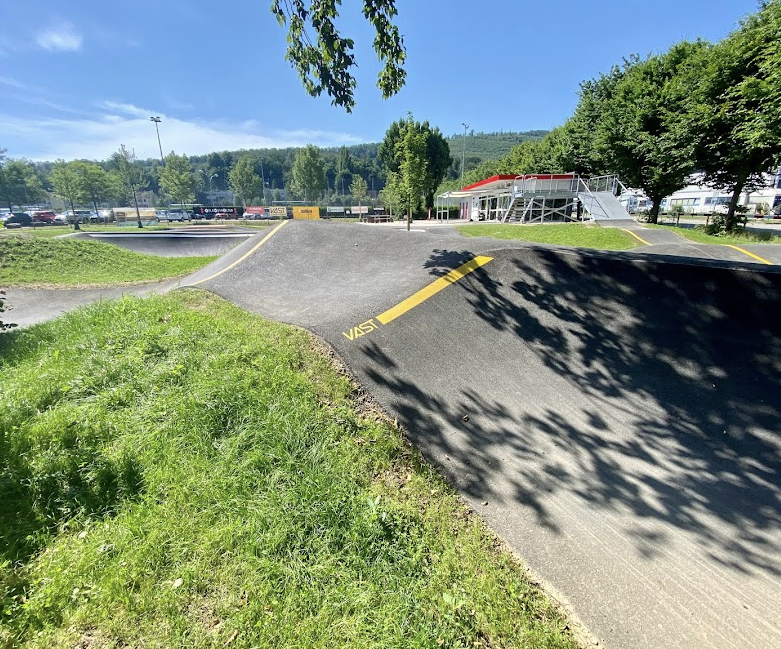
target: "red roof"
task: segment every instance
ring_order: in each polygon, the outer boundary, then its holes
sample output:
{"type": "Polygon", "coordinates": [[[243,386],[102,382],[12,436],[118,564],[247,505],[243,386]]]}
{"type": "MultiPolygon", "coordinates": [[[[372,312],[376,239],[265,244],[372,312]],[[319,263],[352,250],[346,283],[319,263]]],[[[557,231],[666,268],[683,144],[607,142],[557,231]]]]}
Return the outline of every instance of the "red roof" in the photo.
{"type": "Polygon", "coordinates": [[[571,174],[528,174],[524,176],[516,175],[496,175],[465,187],[460,191],[467,191],[496,184],[500,184],[508,181],[512,181],[518,178],[534,178],[544,180],[568,180],[573,178],[577,175],[573,173],[571,174]]]}

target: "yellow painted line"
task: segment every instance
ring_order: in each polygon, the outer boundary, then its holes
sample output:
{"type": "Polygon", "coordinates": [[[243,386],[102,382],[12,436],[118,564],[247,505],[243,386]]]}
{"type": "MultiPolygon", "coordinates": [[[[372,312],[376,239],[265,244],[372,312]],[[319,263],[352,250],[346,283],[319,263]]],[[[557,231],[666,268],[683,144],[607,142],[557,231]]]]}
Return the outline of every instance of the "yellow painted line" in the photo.
{"type": "Polygon", "coordinates": [[[762,263],[769,265],[773,265],[773,263],[759,256],[754,254],[749,251],[737,246],[729,244],[725,244],[725,245],[749,256],[762,263]]]}
{"type": "Polygon", "coordinates": [[[427,287],[419,291],[392,308],[377,316],[377,320],[383,324],[387,324],[410,310],[440,291],[461,279],[468,274],[486,264],[490,262],[494,258],[483,256],[478,256],[470,261],[462,265],[435,281],[427,287]]]}
{"type": "Polygon", "coordinates": [[[632,231],[627,229],[622,230],[628,233],[646,245],[652,245],[652,244],[642,238],[638,235],[636,234],[632,231]]]}
{"type": "Polygon", "coordinates": [[[290,221],[283,221],[270,232],[257,244],[250,250],[241,257],[226,267],[215,273],[190,285],[193,286],[209,281],[230,270],[239,264],[251,255],[264,244],[280,229],[290,221]]]}

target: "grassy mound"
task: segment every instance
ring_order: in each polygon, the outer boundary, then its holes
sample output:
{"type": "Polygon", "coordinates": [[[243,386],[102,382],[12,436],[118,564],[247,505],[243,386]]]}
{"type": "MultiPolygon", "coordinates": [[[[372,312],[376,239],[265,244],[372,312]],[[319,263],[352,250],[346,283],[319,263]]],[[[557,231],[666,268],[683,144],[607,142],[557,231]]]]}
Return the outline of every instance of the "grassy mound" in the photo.
{"type": "Polygon", "coordinates": [[[611,250],[623,250],[639,247],[640,242],[627,233],[617,228],[606,228],[590,225],[570,223],[571,224],[543,225],[485,224],[478,224],[457,226],[457,230],[467,237],[485,236],[500,239],[514,239],[532,242],[596,249],[611,250]]]}
{"type": "Polygon", "coordinates": [[[141,282],[182,275],[192,272],[217,258],[215,257],[187,257],[171,258],[140,254],[106,243],[68,239],[55,240],[12,236],[0,238],[0,284],[7,285],[104,285],[141,282]]]}
{"type": "Polygon", "coordinates": [[[134,297],[90,306],[46,324],[0,336],[0,644],[30,646],[433,647],[576,647],[564,620],[431,469],[421,463],[392,426],[376,413],[356,410],[350,381],[335,371],[305,332],[254,317],[204,292],[189,290],[143,300],[134,297]]]}

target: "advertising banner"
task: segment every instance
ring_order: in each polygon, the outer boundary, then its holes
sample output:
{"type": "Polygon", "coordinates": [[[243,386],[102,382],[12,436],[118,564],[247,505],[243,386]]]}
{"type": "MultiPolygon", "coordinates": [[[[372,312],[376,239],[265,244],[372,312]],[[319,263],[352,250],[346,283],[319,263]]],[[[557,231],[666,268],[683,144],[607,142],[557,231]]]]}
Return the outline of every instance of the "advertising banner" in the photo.
{"type": "Polygon", "coordinates": [[[320,219],[319,207],[315,206],[293,206],[293,218],[298,219],[311,220],[320,219]]]}
{"type": "Polygon", "coordinates": [[[284,206],[270,206],[269,209],[269,214],[271,218],[278,219],[285,219],[287,216],[287,208],[284,206]]]}

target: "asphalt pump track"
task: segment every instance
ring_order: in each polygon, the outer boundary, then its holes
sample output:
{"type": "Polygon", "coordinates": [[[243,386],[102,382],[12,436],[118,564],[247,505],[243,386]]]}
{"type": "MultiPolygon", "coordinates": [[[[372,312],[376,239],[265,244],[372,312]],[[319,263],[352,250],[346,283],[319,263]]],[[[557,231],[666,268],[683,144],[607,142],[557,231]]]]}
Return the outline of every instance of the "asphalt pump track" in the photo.
{"type": "Polygon", "coordinates": [[[558,597],[564,600],[602,645],[615,648],[781,647],[781,366],[781,275],[754,265],[700,263],[633,253],[595,253],[483,239],[464,239],[451,231],[420,228],[418,234],[359,225],[293,222],[260,241],[251,240],[187,280],[260,315],[306,327],[329,341],[358,379],[404,428],[411,439],[558,597]]]}
{"type": "MultiPolygon", "coordinates": [[[[399,422],[414,443],[603,645],[610,648],[781,647],[781,420],[781,272],[762,264],[685,259],[648,248],[626,253],[600,253],[482,238],[464,239],[452,229],[417,224],[413,231],[353,224],[288,222],[241,242],[216,261],[186,279],[131,289],[105,289],[95,296],[73,295],[62,309],[123,292],[157,292],[188,285],[209,290],[250,311],[310,329],[332,345],[357,378],[399,422]]],[[[41,297],[32,290],[27,298],[15,289],[15,302],[41,297]]]]}

